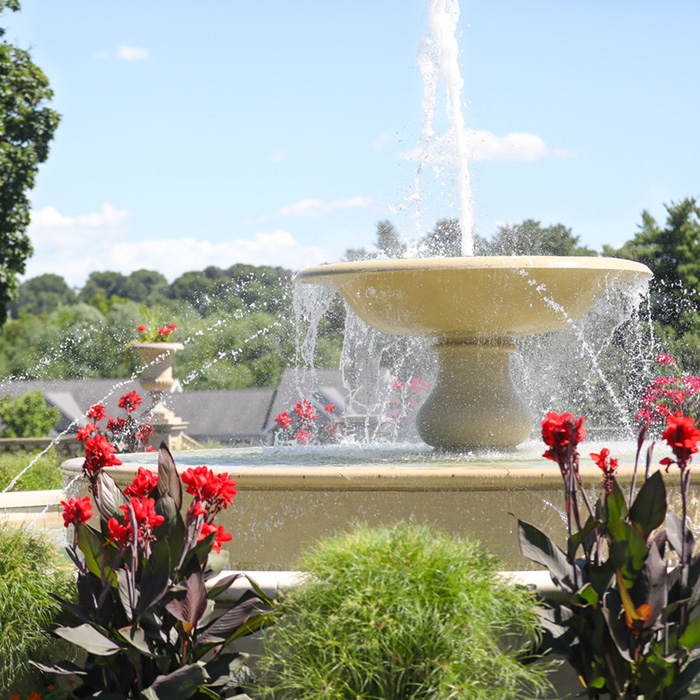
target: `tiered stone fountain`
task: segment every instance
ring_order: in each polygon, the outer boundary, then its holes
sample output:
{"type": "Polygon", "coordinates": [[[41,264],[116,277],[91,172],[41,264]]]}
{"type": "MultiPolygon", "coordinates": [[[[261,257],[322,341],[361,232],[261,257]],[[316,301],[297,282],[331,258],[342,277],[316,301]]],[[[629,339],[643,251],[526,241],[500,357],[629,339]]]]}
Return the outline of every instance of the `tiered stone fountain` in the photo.
{"type": "MultiPolygon", "coordinates": [[[[546,529],[561,530],[559,513],[546,503],[561,503],[561,478],[557,469],[537,455],[526,456],[512,450],[532,432],[533,418],[526,404],[512,386],[508,364],[515,336],[555,330],[581,318],[608,287],[650,277],[646,266],[616,258],[468,258],[380,261],[338,264],[306,269],[298,275],[298,282],[330,284],[343,295],[351,309],[376,328],[392,333],[435,337],[440,366],[438,380],[418,419],[420,434],[427,443],[451,451],[505,448],[513,454],[465,460],[448,454],[437,459],[425,450],[404,456],[394,451],[356,451],[353,455],[294,450],[288,454],[260,449],[175,453],[178,467],[203,464],[228,473],[238,482],[239,494],[222,522],[235,536],[229,547],[233,567],[252,569],[291,569],[300,550],[318,539],[361,519],[374,525],[413,517],[456,533],[470,532],[490,544],[512,570],[525,565],[519,554],[513,514],[524,517],[546,529]]],[[[149,463],[146,455],[123,456],[124,466],[109,470],[120,483],[129,483],[140,464],[149,463]]],[[[83,460],[72,460],[63,467],[69,477],[79,471],[83,460]]],[[[583,476],[600,481],[597,466],[582,467],[583,476]]],[[[629,479],[631,468],[622,467],[621,480],[629,479]]]]}

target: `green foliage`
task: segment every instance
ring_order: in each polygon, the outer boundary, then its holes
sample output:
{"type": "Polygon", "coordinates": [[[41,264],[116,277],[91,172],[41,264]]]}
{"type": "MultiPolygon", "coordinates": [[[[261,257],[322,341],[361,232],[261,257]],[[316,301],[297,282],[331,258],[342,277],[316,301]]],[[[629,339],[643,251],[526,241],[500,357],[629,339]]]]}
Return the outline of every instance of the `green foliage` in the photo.
{"type": "Polygon", "coordinates": [[[401,524],[377,530],[362,525],[346,534],[323,541],[301,559],[300,568],[309,574],[303,585],[283,597],[278,610],[279,619],[266,643],[266,654],[257,666],[263,676],[259,690],[263,698],[306,700],[397,700],[401,698],[484,698],[527,698],[548,686],[542,667],[522,665],[529,643],[535,640],[537,627],[531,594],[507,585],[497,577],[496,561],[472,540],[454,538],[415,524],[401,524]]]}
{"type": "Polygon", "coordinates": [[[52,594],[69,597],[73,585],[70,568],[51,543],[35,531],[27,532],[0,524],[0,692],[18,692],[40,688],[37,670],[28,664],[30,658],[47,659],[52,647],[52,639],[49,632],[60,606],[51,598],[52,594]]]}
{"type": "Polygon", "coordinates": [[[20,285],[17,300],[10,305],[13,318],[17,319],[20,308],[31,314],[49,314],[64,306],[76,303],[76,296],[74,292],[60,275],[48,273],[28,280],[20,285]]]}
{"type": "MultiPolygon", "coordinates": [[[[2,175],[0,182],[0,325],[7,319],[7,304],[15,297],[17,289],[17,276],[24,273],[26,260],[32,253],[31,243],[26,233],[30,220],[30,204],[27,192],[33,188],[39,164],[47,159],[49,150],[48,146],[59,123],[59,114],[43,105],[53,97],[47,78],[32,61],[28,52],[3,41],[0,45],[0,171],[2,175]]],[[[3,2],[0,11],[8,8],[14,11],[19,10],[19,2],[3,2]]]]}
{"type": "Polygon", "coordinates": [[[46,402],[41,391],[37,390],[13,399],[11,396],[7,395],[0,400],[0,437],[43,437],[48,436],[51,430],[59,422],[61,415],[59,410],[46,402]]]}
{"type": "MultiPolygon", "coordinates": [[[[212,523],[216,515],[236,493],[226,475],[215,476],[203,466],[182,475],[194,499],[189,508],[182,510],[183,489],[179,473],[167,448],[160,446],[156,484],[151,473],[141,469],[126,495],[94,460],[86,473],[99,516],[99,528],[86,522],[93,512],[88,498],[72,500],[63,507],[74,527],[74,543],[67,551],[77,568],[78,605],[59,599],[70,624],[56,628],[54,633],[85,651],[85,662],[79,665],[69,660],[35,665],[49,673],[78,676],[82,685],[75,690],[77,697],[108,697],[114,700],[138,698],[149,700],[215,700],[232,696],[247,697],[239,688],[248,674],[245,654],[224,649],[236,639],[250,634],[269,621],[265,609],[273,603],[254,583],[230,607],[215,611],[216,599],[244,574],[232,574],[213,581],[227,563],[227,556],[217,553],[227,533],[212,523]]],[[[101,456],[102,467],[111,464],[106,451],[101,456]]]]}
{"type": "Polygon", "coordinates": [[[605,246],[604,253],[645,263],[652,271],[654,276],[651,287],[652,313],[654,320],[671,327],[679,334],[690,332],[696,335],[700,333],[700,210],[694,198],[687,198],[679,202],[666,205],[667,214],[665,227],[661,227],[647,211],[642,212],[642,222],[633,239],[627,242],[618,251],[605,246]]]}
{"type": "Polygon", "coordinates": [[[571,229],[559,224],[546,227],[542,227],[539,221],[527,219],[520,224],[499,226],[497,233],[488,241],[480,238],[475,241],[476,255],[495,255],[499,256],[512,255],[580,256],[593,256],[598,254],[594,251],[579,244],[580,236],[574,236],[571,229]]]}
{"type": "Polygon", "coordinates": [[[60,456],[54,448],[43,454],[33,453],[25,451],[0,453],[0,491],[2,491],[32,462],[32,467],[23,474],[12,489],[14,491],[31,491],[36,490],[63,489],[63,478],[60,472],[59,468],[65,457],[60,456]]]}

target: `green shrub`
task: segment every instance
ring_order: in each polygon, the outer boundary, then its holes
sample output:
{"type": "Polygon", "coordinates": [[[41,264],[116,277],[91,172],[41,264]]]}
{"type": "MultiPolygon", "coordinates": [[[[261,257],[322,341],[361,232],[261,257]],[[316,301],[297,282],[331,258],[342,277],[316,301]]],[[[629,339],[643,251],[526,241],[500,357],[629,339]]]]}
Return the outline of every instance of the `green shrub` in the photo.
{"type": "Polygon", "coordinates": [[[3,424],[0,430],[0,437],[41,437],[48,436],[50,431],[59,422],[61,414],[58,409],[47,404],[41,391],[37,390],[13,399],[8,395],[0,399],[0,423],[3,424]]]}
{"type": "Polygon", "coordinates": [[[29,660],[48,659],[49,650],[54,643],[49,631],[60,606],[50,597],[50,593],[65,596],[71,595],[74,587],[67,560],[61,556],[53,544],[39,533],[12,528],[7,525],[0,524],[0,691],[28,692],[41,689],[43,674],[28,664],[29,660]]]}
{"type": "Polygon", "coordinates": [[[534,599],[527,590],[506,585],[497,575],[497,561],[472,540],[452,537],[411,522],[379,530],[361,526],[344,535],[323,541],[301,559],[300,568],[311,574],[307,582],[282,598],[279,608],[279,620],[266,641],[266,653],[258,663],[260,697],[302,700],[397,700],[401,698],[429,698],[433,700],[464,698],[473,700],[535,697],[549,687],[544,666],[523,663],[538,635],[534,599]]]}

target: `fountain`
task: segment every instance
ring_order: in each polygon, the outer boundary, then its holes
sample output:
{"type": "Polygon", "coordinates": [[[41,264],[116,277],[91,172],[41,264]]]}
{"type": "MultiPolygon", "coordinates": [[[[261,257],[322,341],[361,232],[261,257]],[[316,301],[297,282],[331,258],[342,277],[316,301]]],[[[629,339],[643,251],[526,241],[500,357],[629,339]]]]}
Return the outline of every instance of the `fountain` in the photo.
{"type": "Polygon", "coordinates": [[[515,349],[513,337],[557,330],[583,317],[608,287],[652,276],[645,264],[610,258],[503,257],[442,258],[344,263],[308,268],[296,275],[299,282],[327,284],[342,295],[351,310],[372,327],[389,334],[437,337],[433,350],[438,356],[438,377],[435,387],[416,418],[419,436],[428,444],[446,450],[459,450],[514,447],[530,437],[534,417],[513,386],[509,366],[510,355],[515,349]]]}
{"type": "MultiPolygon", "coordinates": [[[[350,309],[373,327],[392,334],[435,338],[439,368],[436,386],[419,414],[417,425],[423,440],[441,450],[415,445],[408,450],[384,445],[368,451],[338,445],[327,448],[253,449],[175,453],[178,468],[203,464],[230,474],[240,489],[233,508],[222,513],[221,523],[235,536],[227,546],[234,568],[280,570],[294,567],[297,554],[312,542],[360,520],[375,526],[412,518],[455,533],[471,533],[480,538],[514,570],[528,564],[519,554],[513,514],[523,515],[544,530],[561,531],[561,515],[553,505],[561,502],[561,477],[557,469],[541,459],[541,446],[530,452],[515,449],[532,431],[533,415],[512,384],[509,365],[515,338],[565,328],[583,317],[606,290],[650,277],[647,267],[624,260],[600,258],[474,257],[342,263],[306,269],[297,276],[299,284],[319,284],[341,293],[350,309]],[[501,451],[495,456],[481,454],[482,448],[501,451]]],[[[427,66],[427,53],[421,55],[423,75],[449,76],[448,109],[453,117],[453,134],[459,157],[462,231],[471,234],[468,176],[464,154],[464,126],[460,113],[460,83],[454,39],[455,12],[439,0],[431,0],[431,28],[448,49],[438,52],[434,68],[427,66]]],[[[109,470],[121,486],[131,481],[140,465],[155,467],[155,456],[122,455],[123,465],[109,470]]],[[[83,460],[67,461],[62,467],[73,492],[86,487],[77,480],[83,460]]],[[[424,155],[429,151],[433,103],[424,127],[424,155]]],[[[581,466],[585,478],[598,481],[598,467],[581,466]]],[[[631,467],[621,467],[621,480],[630,480],[631,467]]]]}

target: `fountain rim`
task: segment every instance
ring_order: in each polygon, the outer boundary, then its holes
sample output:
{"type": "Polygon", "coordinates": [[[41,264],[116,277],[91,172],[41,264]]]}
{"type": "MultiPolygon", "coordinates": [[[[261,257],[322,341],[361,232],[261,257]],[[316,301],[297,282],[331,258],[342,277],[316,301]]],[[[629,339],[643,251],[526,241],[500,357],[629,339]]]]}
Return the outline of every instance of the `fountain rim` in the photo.
{"type": "Polygon", "coordinates": [[[319,278],[352,274],[464,270],[462,271],[493,270],[509,270],[526,269],[530,270],[579,269],[607,272],[628,272],[637,278],[652,277],[654,273],[643,263],[620,258],[593,256],[475,256],[473,257],[451,257],[400,259],[376,259],[361,261],[333,263],[307,267],[296,273],[294,281],[312,282],[319,278]]]}

